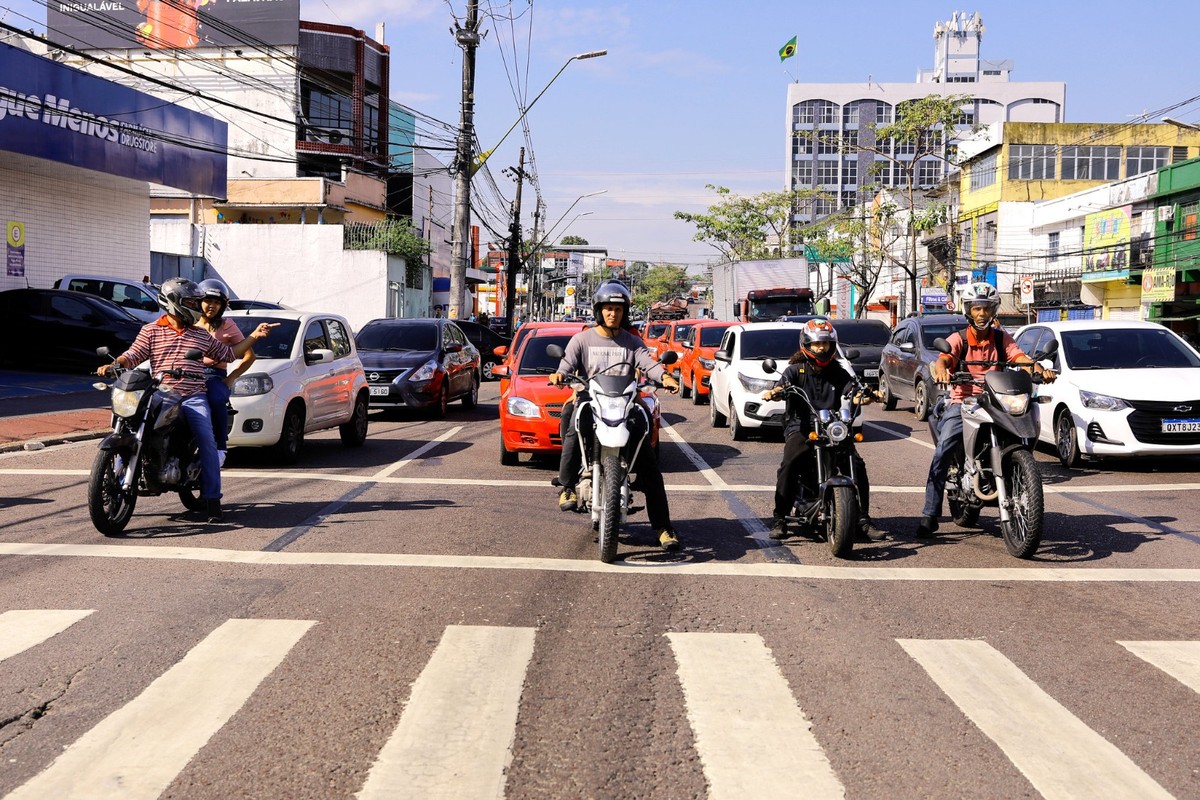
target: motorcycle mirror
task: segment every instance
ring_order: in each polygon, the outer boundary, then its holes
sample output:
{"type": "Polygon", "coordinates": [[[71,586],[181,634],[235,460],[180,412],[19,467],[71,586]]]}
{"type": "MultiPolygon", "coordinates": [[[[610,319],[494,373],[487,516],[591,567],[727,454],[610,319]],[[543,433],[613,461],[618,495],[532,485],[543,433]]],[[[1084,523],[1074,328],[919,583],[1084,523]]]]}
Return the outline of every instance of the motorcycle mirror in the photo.
{"type": "Polygon", "coordinates": [[[97,355],[101,357],[105,357],[109,355],[109,348],[105,346],[101,346],[95,350],[97,355]]]}
{"type": "Polygon", "coordinates": [[[772,358],[769,357],[764,360],[762,366],[764,372],[768,374],[773,374],[777,372],[777,362],[772,358]]]}
{"type": "Polygon", "coordinates": [[[560,345],[554,344],[546,346],[546,354],[552,357],[561,359],[564,355],[564,350],[560,345]]]}
{"type": "Polygon", "coordinates": [[[661,364],[668,366],[675,363],[678,359],[678,353],[672,350],[670,350],[663,353],[659,360],[661,364]]]}
{"type": "Polygon", "coordinates": [[[860,351],[856,349],[852,348],[844,351],[844,357],[848,360],[852,361],[856,359],[860,356],[860,351]]]}
{"type": "Polygon", "coordinates": [[[942,353],[947,354],[951,354],[951,348],[948,342],[943,338],[938,337],[933,341],[933,348],[942,353]]]}
{"type": "Polygon", "coordinates": [[[1043,350],[1040,352],[1037,360],[1048,358],[1058,352],[1058,339],[1051,339],[1043,350]]]}

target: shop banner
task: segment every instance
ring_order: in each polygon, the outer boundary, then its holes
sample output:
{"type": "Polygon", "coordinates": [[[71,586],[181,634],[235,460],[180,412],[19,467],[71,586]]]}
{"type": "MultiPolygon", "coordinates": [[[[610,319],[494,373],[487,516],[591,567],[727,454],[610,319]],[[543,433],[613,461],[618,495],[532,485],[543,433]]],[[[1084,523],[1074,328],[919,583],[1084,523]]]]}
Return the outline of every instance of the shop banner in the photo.
{"type": "Polygon", "coordinates": [[[6,254],[6,275],[12,277],[25,277],[25,247],[24,226],[21,222],[8,221],[6,225],[7,231],[6,254]]]}
{"type": "Polygon", "coordinates": [[[68,43],[80,49],[187,49],[216,46],[248,48],[264,53],[273,45],[296,45],[299,40],[299,0],[100,0],[82,1],[47,3],[47,26],[56,41],[68,43]]]}
{"type": "Polygon", "coordinates": [[[1141,303],[1147,303],[1171,302],[1175,299],[1176,277],[1176,270],[1170,266],[1161,268],[1151,268],[1144,270],[1142,278],[1142,286],[1141,303]]]}
{"type": "Polygon", "coordinates": [[[1082,276],[1082,282],[1096,282],[1129,278],[1128,258],[1131,232],[1131,206],[1087,214],[1085,218],[1084,241],[1084,262],[1082,276]]]}

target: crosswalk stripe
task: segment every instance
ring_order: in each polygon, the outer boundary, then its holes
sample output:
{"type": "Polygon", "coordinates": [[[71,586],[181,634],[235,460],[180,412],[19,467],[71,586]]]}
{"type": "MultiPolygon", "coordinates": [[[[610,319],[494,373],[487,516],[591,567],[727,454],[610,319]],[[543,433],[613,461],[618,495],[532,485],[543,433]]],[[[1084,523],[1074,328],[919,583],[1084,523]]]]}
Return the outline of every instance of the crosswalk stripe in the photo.
{"type": "Polygon", "coordinates": [[[1122,641],[1118,642],[1135,655],[1165,672],[1196,692],[1200,692],[1200,641],[1122,641]]]}
{"type": "Polygon", "coordinates": [[[974,640],[904,640],[896,640],[960,709],[1001,750],[1045,798],[1170,798],[1167,792],[1119,750],[1047,694],[1006,657],[985,642],[974,640]]]}
{"type": "Polygon", "coordinates": [[[53,637],[94,612],[93,610],[12,610],[0,614],[0,662],[53,637]]]}
{"type": "Polygon", "coordinates": [[[8,795],[6,800],[39,800],[43,798],[101,800],[150,800],[158,797],[216,731],[243,705],[260,683],[278,665],[314,622],[297,620],[228,620],[190,651],[180,662],[150,684],[140,695],[96,725],[62,753],[47,769],[8,795]]]}
{"type": "Polygon", "coordinates": [[[769,649],[757,634],[667,633],[667,637],[674,652],[690,722],[711,798],[843,798],[845,790],[811,730],[811,724],[796,702],[769,649]],[[784,747],[768,748],[770,742],[784,743],[784,747]]]}
{"type": "Polygon", "coordinates": [[[358,797],[367,800],[378,798],[498,798],[504,795],[505,770],[510,760],[525,672],[533,654],[535,629],[485,626],[449,626],[415,683],[396,729],[381,750],[358,797]]]}

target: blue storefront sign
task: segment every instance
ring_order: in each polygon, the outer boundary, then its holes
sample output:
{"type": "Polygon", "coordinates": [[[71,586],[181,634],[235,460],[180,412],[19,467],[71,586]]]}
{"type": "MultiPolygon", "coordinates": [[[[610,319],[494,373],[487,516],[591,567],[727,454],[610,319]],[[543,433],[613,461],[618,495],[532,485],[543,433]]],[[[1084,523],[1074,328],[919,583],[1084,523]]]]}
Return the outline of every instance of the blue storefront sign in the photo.
{"type": "Polygon", "coordinates": [[[227,123],[5,44],[0,44],[0,151],[8,151],[136,180],[142,180],[189,191],[195,195],[226,198],[227,123]]]}

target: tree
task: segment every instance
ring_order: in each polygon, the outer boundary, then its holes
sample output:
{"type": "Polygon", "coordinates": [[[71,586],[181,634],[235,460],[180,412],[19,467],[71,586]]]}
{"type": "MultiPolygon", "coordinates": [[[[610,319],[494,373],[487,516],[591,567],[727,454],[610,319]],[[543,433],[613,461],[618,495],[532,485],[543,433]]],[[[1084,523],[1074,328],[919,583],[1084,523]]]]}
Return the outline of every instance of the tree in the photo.
{"type": "Polygon", "coordinates": [[[686,267],[675,265],[660,265],[650,267],[645,276],[636,286],[636,293],[634,297],[634,305],[641,308],[648,308],[652,303],[665,300],[682,295],[686,292],[690,282],[686,267]]]}
{"type": "Polygon", "coordinates": [[[706,188],[713,190],[718,196],[718,201],[709,207],[706,215],[680,211],[673,212],[676,219],[693,224],[697,228],[693,240],[703,242],[713,247],[727,260],[769,259],[793,256],[793,248],[804,241],[792,224],[796,206],[800,201],[821,194],[811,189],[780,192],[766,192],[749,197],[735,195],[726,187],[707,184],[706,188]]]}
{"type": "Polygon", "coordinates": [[[587,240],[581,237],[573,235],[564,236],[560,241],[560,245],[565,246],[586,246],[589,244],[587,240]]]}

